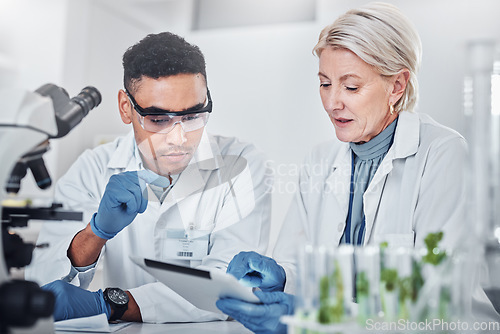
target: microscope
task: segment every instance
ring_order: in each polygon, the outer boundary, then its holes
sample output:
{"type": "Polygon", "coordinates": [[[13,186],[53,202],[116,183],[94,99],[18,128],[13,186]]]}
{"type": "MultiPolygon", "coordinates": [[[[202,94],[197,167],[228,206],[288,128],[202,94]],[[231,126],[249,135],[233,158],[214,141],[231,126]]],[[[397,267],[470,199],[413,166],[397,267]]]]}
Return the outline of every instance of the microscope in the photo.
{"type": "MultiPolygon", "coordinates": [[[[71,131],[91,110],[101,103],[101,95],[95,87],[86,87],[76,96],[71,99],[64,89],[53,84],[45,84],[33,92],[0,87],[0,99],[1,103],[0,116],[0,208],[2,215],[1,225],[2,237],[0,241],[0,333],[16,333],[16,328],[24,333],[40,319],[49,318],[53,314],[55,298],[51,293],[43,290],[34,282],[10,279],[10,268],[22,268],[30,263],[34,245],[23,241],[21,237],[11,231],[12,227],[26,227],[29,220],[82,220],[82,213],[64,210],[60,204],[54,203],[48,207],[34,207],[30,205],[18,206],[10,206],[4,201],[9,193],[18,193],[22,180],[30,170],[39,188],[44,189],[51,185],[51,180],[43,159],[43,154],[49,150],[49,140],[63,137],[71,131]]],[[[53,333],[53,326],[48,331],[53,333]]]]}

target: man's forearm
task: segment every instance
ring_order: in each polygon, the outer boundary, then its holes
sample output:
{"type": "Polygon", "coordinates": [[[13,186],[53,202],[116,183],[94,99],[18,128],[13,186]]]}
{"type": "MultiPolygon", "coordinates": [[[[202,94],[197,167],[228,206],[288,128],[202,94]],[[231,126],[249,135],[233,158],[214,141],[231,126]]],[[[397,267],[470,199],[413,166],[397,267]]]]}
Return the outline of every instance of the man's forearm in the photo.
{"type": "MultiPolygon", "coordinates": [[[[86,228],[77,233],[73,239],[68,249],[67,254],[71,262],[74,267],[84,267],[92,264],[96,262],[98,258],[102,248],[105,244],[107,240],[99,237],[94,234],[91,229],[90,224],[87,224],[86,228]]],[[[129,303],[128,308],[121,318],[122,320],[129,321],[142,322],[142,317],[138,306],[130,292],[126,291],[129,297],[129,303]]]]}
{"type": "Polygon", "coordinates": [[[127,311],[125,312],[121,318],[121,320],[128,321],[138,322],[142,322],[142,318],[139,307],[131,293],[129,291],[125,291],[129,297],[129,302],[127,311]]]}
{"type": "Polygon", "coordinates": [[[102,248],[105,244],[107,240],[99,237],[95,235],[91,229],[90,224],[88,224],[85,228],[76,234],[71,243],[67,251],[67,255],[71,262],[74,267],[83,267],[88,266],[96,262],[98,258],[102,248]]]}

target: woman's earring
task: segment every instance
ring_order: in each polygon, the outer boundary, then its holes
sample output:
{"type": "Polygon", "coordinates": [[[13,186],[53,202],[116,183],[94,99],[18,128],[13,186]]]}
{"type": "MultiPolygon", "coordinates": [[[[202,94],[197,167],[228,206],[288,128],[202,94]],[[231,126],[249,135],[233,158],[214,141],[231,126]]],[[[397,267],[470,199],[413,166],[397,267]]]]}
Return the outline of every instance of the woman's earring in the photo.
{"type": "Polygon", "coordinates": [[[393,115],[394,113],[394,107],[391,103],[390,108],[390,114],[393,115]]]}

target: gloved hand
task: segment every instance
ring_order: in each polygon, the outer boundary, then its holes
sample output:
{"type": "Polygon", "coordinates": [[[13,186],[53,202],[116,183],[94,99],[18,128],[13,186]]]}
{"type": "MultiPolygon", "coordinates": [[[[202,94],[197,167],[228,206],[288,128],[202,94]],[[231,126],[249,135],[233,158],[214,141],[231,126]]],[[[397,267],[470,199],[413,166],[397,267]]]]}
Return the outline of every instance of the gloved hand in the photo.
{"type": "Polygon", "coordinates": [[[92,292],[78,287],[61,280],[57,280],[40,287],[44,290],[52,292],[55,296],[54,320],[56,321],[91,316],[105,313],[109,320],[111,313],[111,308],[108,303],[105,302],[102,290],[92,292]]]}
{"type": "Polygon", "coordinates": [[[246,327],[255,333],[286,333],[286,325],[280,322],[280,317],[284,315],[289,315],[293,314],[294,308],[294,296],[286,293],[277,291],[273,292],[255,291],[255,295],[261,300],[262,304],[254,304],[231,298],[220,299],[216,302],[216,306],[223,312],[241,323],[246,327]]]}
{"type": "Polygon", "coordinates": [[[258,287],[264,291],[283,291],[286,279],[286,274],[283,268],[277,264],[275,260],[252,251],[253,252],[241,252],[234,257],[229,264],[227,269],[227,273],[232,274],[245,285],[253,287],[258,287]]]}
{"type": "Polygon", "coordinates": [[[111,176],[100,203],[97,213],[95,213],[90,222],[92,230],[98,237],[105,239],[111,239],[119,232],[133,221],[138,213],[142,213],[146,210],[148,201],[143,195],[143,191],[146,187],[146,183],[154,182],[155,174],[147,173],[145,171],[133,172],[125,172],[111,176]]]}

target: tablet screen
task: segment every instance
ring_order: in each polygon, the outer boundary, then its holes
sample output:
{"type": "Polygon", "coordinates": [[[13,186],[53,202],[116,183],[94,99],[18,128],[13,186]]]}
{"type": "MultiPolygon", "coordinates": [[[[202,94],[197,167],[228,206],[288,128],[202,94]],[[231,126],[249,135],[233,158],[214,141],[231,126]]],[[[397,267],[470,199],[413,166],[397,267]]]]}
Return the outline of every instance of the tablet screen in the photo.
{"type": "Polygon", "coordinates": [[[221,270],[216,268],[205,270],[181,266],[175,264],[143,258],[131,257],[132,261],[138,265],[154,277],[193,305],[201,309],[219,313],[223,313],[214,305],[218,299],[227,297],[234,298],[253,303],[260,303],[259,299],[253,292],[251,287],[241,285],[235,277],[221,270]]]}

